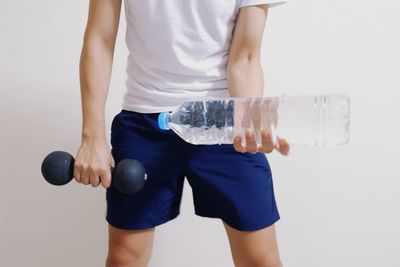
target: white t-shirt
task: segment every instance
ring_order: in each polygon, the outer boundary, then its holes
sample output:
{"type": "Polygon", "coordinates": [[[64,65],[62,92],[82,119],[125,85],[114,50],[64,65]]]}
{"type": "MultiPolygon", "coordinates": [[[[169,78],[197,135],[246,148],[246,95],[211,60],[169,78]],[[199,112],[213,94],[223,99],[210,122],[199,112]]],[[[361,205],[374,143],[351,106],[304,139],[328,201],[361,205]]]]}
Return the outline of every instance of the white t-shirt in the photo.
{"type": "Polygon", "coordinates": [[[286,2],[285,0],[125,0],[125,8],[127,24],[126,35],[126,42],[129,52],[126,71],[127,71],[126,90],[122,104],[123,109],[144,113],[154,113],[173,110],[185,101],[193,98],[229,96],[227,85],[226,70],[232,35],[238,11],[240,7],[252,5],[267,4],[274,6],[286,2]]]}

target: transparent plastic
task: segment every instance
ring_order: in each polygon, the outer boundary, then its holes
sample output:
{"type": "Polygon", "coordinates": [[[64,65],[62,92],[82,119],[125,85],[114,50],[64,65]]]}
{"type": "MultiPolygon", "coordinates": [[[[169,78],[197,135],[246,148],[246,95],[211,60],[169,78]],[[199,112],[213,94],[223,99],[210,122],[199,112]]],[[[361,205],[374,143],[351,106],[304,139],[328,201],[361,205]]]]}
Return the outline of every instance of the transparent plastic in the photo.
{"type": "Polygon", "coordinates": [[[159,119],[159,126],[163,129],[171,129],[187,142],[194,144],[232,144],[235,136],[240,135],[244,141],[245,129],[251,129],[255,134],[257,143],[261,145],[261,130],[270,131],[274,144],[278,137],[285,138],[291,145],[306,146],[330,146],[347,144],[349,140],[350,128],[350,100],[348,96],[339,94],[330,95],[313,95],[291,96],[244,98],[207,98],[185,102],[177,109],[170,113],[161,113],[159,119]]]}

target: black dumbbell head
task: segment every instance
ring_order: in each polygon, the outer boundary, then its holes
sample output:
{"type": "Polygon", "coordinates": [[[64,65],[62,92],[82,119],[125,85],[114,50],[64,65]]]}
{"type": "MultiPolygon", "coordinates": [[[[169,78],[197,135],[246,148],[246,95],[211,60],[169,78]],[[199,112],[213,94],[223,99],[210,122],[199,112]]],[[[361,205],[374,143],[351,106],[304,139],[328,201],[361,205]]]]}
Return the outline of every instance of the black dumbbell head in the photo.
{"type": "Polygon", "coordinates": [[[122,193],[130,195],[135,193],[141,189],[144,186],[146,178],[145,170],[142,164],[136,160],[130,159],[124,159],[118,163],[116,167],[113,172],[113,177],[112,181],[113,185],[116,189],[122,193]]]}
{"type": "Polygon", "coordinates": [[[54,151],[46,156],[41,165],[41,170],[42,174],[46,181],[53,185],[64,185],[70,182],[73,177],[73,173],[74,159],[72,155],[66,152],[60,151],[54,151]]]}

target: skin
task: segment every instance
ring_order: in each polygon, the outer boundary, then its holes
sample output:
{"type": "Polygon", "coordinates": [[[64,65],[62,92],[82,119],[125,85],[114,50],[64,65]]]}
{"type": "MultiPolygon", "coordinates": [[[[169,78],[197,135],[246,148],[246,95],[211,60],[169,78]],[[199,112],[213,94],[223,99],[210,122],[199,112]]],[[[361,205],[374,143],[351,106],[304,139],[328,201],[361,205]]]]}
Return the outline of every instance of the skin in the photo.
{"type": "MultiPolygon", "coordinates": [[[[233,35],[229,59],[227,68],[228,72],[228,86],[231,97],[258,97],[263,96],[264,90],[264,82],[260,56],[263,34],[267,17],[268,9],[268,5],[260,5],[241,8],[238,15],[233,35]]],[[[239,231],[224,223],[228,237],[234,262],[236,267],[248,267],[252,266],[261,267],[282,266],[276,237],[275,226],[273,225],[257,231],[239,231]]],[[[288,143],[285,139],[277,137],[277,143],[273,144],[271,136],[268,130],[262,130],[262,144],[258,146],[255,139],[254,133],[248,128],[245,135],[245,145],[242,145],[242,140],[240,136],[236,136],[234,140],[234,146],[235,150],[242,153],[247,152],[254,154],[259,152],[266,153],[271,153],[274,149],[278,151],[283,155],[288,155],[290,148],[288,143]]]]}
{"type": "Polygon", "coordinates": [[[88,20],[84,36],[84,40],[81,54],[80,67],[80,78],[82,113],[82,132],[81,145],[77,153],[74,168],[74,177],[77,182],[95,187],[101,184],[104,188],[108,188],[111,183],[111,169],[115,164],[106,140],[105,121],[105,105],[108,93],[116,38],[118,29],[121,7],[121,0],[90,0],[88,20]]]}
{"type": "MultiPolygon", "coordinates": [[[[74,170],[74,178],[79,183],[96,187],[101,184],[105,189],[111,185],[111,168],[116,165],[106,141],[105,120],[105,105],[108,93],[116,38],[118,30],[122,0],[90,0],[88,20],[84,36],[80,65],[80,71],[82,115],[82,135],[81,144],[76,155],[74,170]]],[[[239,12],[234,32],[227,69],[229,91],[231,96],[236,97],[262,96],[264,87],[262,70],[260,60],[260,50],[268,9],[266,5],[242,7],[239,12]]],[[[282,266],[280,260],[274,225],[255,231],[239,231],[224,223],[228,237],[233,259],[236,267],[259,267],[282,266]]],[[[142,230],[129,230],[117,229],[109,224],[108,228],[109,238],[109,249],[106,263],[106,267],[136,267],[147,266],[151,255],[154,237],[154,228],[142,230]]],[[[286,156],[289,152],[289,144],[281,137],[276,144],[272,144],[270,136],[267,131],[262,133],[262,145],[258,147],[253,134],[248,130],[244,147],[239,136],[235,139],[234,148],[239,152],[258,153],[256,152],[271,153],[274,149],[286,156]]]]}
{"type": "MultiPolygon", "coordinates": [[[[235,97],[261,97],[264,93],[264,83],[263,74],[260,57],[260,52],[262,44],[262,39],[268,11],[268,5],[260,5],[241,8],[238,15],[234,31],[228,63],[227,69],[228,85],[230,96],[235,97]]],[[[290,148],[288,143],[285,139],[278,137],[276,144],[273,144],[269,130],[262,130],[262,143],[259,147],[256,143],[254,134],[250,129],[246,129],[246,140],[242,140],[241,136],[236,136],[234,140],[234,146],[235,150],[242,153],[247,152],[254,154],[258,152],[266,153],[270,153],[275,149],[283,155],[288,155],[290,148]]]]}

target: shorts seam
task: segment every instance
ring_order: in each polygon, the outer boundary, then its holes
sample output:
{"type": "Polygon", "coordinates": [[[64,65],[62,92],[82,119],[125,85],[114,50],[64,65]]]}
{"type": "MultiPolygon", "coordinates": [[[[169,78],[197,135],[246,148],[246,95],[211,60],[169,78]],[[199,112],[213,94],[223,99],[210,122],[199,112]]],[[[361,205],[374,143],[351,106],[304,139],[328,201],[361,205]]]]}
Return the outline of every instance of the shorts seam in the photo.
{"type": "Polygon", "coordinates": [[[245,226],[242,224],[234,222],[234,220],[225,216],[221,216],[213,214],[210,214],[204,213],[200,211],[194,211],[197,216],[203,217],[220,219],[227,224],[233,228],[240,231],[254,231],[263,229],[272,225],[281,219],[279,213],[275,213],[270,219],[265,221],[262,223],[245,226]]]}
{"type": "Polygon", "coordinates": [[[139,226],[132,226],[121,224],[115,223],[110,216],[107,215],[105,219],[111,225],[116,228],[127,230],[144,230],[144,229],[156,227],[166,223],[176,218],[177,218],[180,213],[181,212],[177,211],[168,216],[162,217],[158,220],[156,222],[143,224],[139,226]]]}

